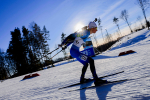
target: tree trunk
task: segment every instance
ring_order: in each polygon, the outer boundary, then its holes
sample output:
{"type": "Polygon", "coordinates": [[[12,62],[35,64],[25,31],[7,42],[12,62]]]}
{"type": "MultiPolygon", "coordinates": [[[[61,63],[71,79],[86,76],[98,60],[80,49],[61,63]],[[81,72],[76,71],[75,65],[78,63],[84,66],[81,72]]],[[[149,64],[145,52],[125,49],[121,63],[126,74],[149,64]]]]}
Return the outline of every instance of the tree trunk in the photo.
{"type": "Polygon", "coordinates": [[[145,12],[144,8],[142,8],[143,13],[146,23],[147,26],[148,28],[149,31],[149,26],[147,21],[145,12]]]}
{"type": "Polygon", "coordinates": [[[131,31],[131,34],[133,32],[126,18],[126,21],[131,31]]]}
{"type": "Polygon", "coordinates": [[[121,30],[120,32],[119,25],[117,24],[118,29],[121,36],[122,38],[121,30]]]}

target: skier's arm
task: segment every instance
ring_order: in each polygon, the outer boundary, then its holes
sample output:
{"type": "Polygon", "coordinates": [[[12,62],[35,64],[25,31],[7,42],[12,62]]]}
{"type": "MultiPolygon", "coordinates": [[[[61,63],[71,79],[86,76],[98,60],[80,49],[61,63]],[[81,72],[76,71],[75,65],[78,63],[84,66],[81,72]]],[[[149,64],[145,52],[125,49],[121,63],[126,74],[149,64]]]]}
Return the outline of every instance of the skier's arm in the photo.
{"type": "Polygon", "coordinates": [[[75,39],[75,34],[70,34],[69,36],[65,38],[65,40],[60,44],[63,46],[67,46],[68,47],[72,42],[73,44],[73,42],[75,39]]]}

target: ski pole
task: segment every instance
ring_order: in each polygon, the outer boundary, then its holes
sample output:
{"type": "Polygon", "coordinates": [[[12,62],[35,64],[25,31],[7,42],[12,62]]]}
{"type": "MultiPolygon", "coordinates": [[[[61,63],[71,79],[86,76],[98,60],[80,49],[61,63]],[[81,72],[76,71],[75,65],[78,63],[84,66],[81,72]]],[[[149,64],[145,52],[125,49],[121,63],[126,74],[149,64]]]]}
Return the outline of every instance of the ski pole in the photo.
{"type": "Polygon", "coordinates": [[[52,57],[49,59],[51,59],[61,52],[63,50],[60,51],[52,57]]]}
{"type": "Polygon", "coordinates": [[[56,49],[52,51],[49,53],[47,54],[50,54],[59,49],[60,48],[56,48],[56,49]]]}
{"type": "MultiPolygon", "coordinates": [[[[52,57],[49,59],[51,59],[55,56],[62,51],[63,50],[60,51],[52,57]]],[[[58,49],[60,48],[58,48],[49,53],[46,55],[50,54],[58,49]]],[[[47,56],[44,56],[39,59],[42,59],[47,56]]]]}
{"type": "Polygon", "coordinates": [[[100,53],[101,53],[96,47],[95,50],[96,50],[100,53]]]}

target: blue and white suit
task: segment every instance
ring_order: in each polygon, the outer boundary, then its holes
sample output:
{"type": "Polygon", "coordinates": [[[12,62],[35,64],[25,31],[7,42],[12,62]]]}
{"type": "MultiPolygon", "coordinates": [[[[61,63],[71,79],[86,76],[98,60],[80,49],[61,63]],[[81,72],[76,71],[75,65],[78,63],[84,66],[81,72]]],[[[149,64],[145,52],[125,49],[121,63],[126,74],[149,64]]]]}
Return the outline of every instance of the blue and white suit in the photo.
{"type": "Polygon", "coordinates": [[[89,62],[90,64],[90,69],[93,75],[94,79],[97,79],[98,78],[96,72],[95,68],[94,61],[91,57],[89,57],[86,55],[80,52],[79,49],[86,41],[88,38],[90,34],[90,31],[88,30],[84,30],[84,31],[77,33],[70,34],[62,43],[62,45],[64,45],[68,46],[73,43],[73,44],[70,50],[70,53],[73,58],[75,58],[85,66],[83,67],[80,81],[84,79],[85,73],[87,69],[88,65],[89,62]]]}

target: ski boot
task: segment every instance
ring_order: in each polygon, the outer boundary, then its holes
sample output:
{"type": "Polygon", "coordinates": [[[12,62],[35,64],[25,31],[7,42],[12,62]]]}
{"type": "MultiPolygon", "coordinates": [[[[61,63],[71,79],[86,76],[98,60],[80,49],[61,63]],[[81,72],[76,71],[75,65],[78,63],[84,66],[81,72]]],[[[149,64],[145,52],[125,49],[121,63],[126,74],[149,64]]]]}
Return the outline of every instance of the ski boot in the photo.
{"type": "Polygon", "coordinates": [[[99,79],[94,80],[94,82],[95,86],[99,86],[103,84],[109,82],[107,80],[103,80],[98,78],[99,79]]]}
{"type": "Polygon", "coordinates": [[[80,83],[86,83],[92,80],[90,79],[88,79],[84,78],[80,80],[80,83]]]}

